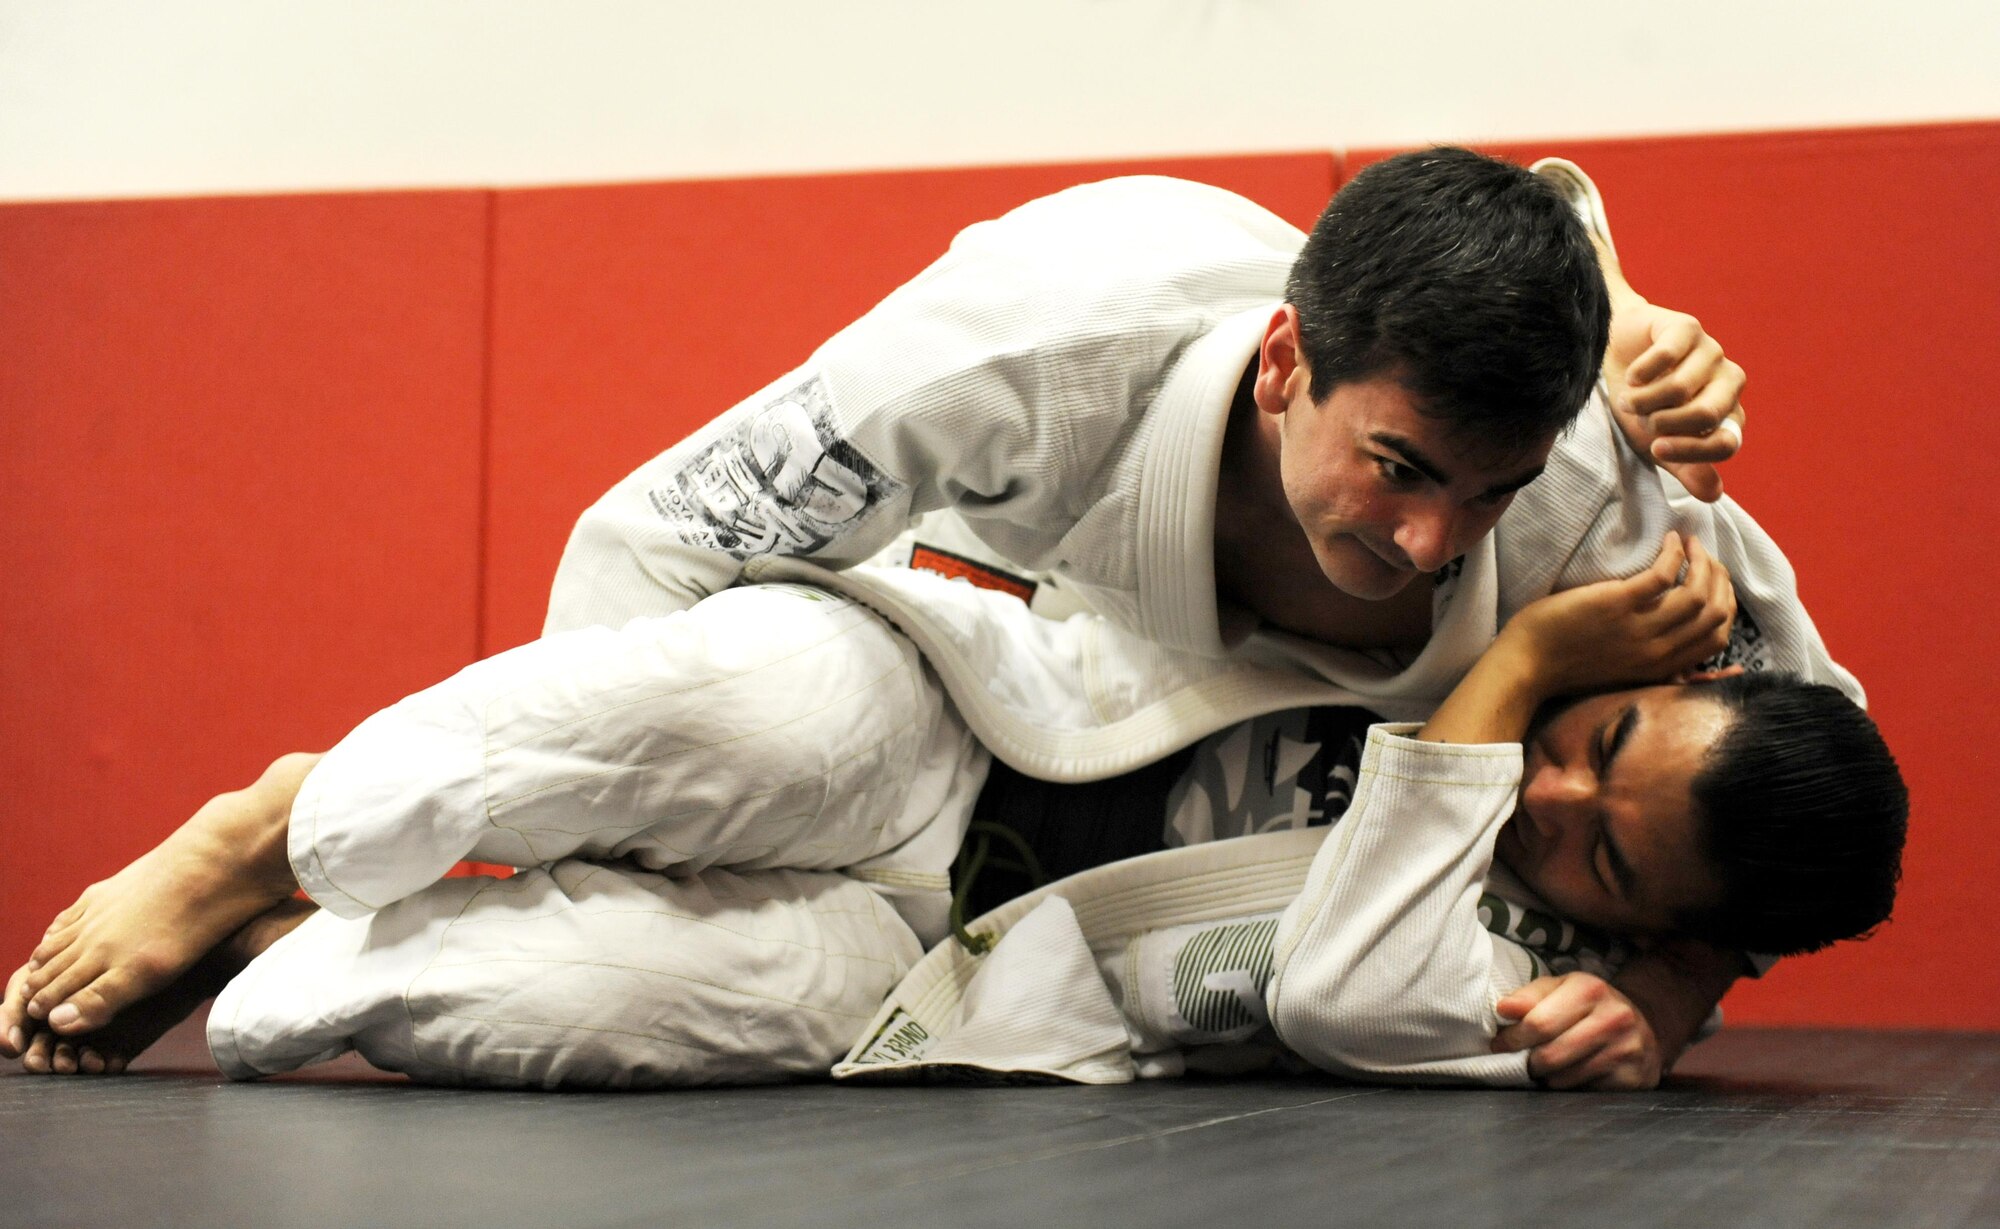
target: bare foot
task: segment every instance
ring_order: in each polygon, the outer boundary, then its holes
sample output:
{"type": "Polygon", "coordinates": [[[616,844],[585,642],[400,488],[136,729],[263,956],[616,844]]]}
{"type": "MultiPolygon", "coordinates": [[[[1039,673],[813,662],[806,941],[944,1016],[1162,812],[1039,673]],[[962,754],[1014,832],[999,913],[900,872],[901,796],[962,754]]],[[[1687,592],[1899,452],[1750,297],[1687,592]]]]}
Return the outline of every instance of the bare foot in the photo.
{"type": "Polygon", "coordinates": [[[31,967],[24,965],[10,976],[6,985],[4,997],[0,997],[0,1055],[9,1058],[21,1058],[25,1054],[35,1022],[26,1014],[27,993],[26,988],[31,967]]]}
{"type": "Polygon", "coordinates": [[[32,1072],[58,1074],[121,1074],[129,1063],[216,994],[257,955],[317,910],[310,901],[287,899],[250,921],[161,990],[126,1007],[104,1028],[64,1038],[38,1027],[25,1048],[22,1066],[32,1072]]]}
{"type": "Polygon", "coordinates": [[[0,1034],[12,1045],[14,1028],[32,1033],[38,1025],[16,1021],[17,1013],[58,1036],[46,1057],[59,1070],[63,1063],[62,1039],[106,1028],[121,1010],[161,991],[239,928],[297,891],[285,850],[291,803],[318,756],[292,755],[281,758],[248,789],[217,796],[161,844],[107,880],[91,885],[51,926],[0,1010],[0,1034]]]}

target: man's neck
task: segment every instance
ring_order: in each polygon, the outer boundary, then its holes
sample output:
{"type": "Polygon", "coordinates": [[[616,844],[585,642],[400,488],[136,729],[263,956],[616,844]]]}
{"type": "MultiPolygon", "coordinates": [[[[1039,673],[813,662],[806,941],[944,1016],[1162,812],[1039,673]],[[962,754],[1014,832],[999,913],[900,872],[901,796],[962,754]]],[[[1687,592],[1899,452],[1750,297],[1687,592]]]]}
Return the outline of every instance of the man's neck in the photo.
{"type": "Polygon", "coordinates": [[[1279,419],[1258,410],[1252,387],[1258,365],[1254,357],[1232,401],[1219,470],[1215,514],[1215,574],[1220,598],[1253,611],[1269,626],[1341,647],[1417,649],[1427,643],[1431,628],[1431,585],[1421,577],[1393,597],[1377,602],[1356,598],[1334,587],[1324,576],[1285,496],[1280,465],[1279,419]]]}

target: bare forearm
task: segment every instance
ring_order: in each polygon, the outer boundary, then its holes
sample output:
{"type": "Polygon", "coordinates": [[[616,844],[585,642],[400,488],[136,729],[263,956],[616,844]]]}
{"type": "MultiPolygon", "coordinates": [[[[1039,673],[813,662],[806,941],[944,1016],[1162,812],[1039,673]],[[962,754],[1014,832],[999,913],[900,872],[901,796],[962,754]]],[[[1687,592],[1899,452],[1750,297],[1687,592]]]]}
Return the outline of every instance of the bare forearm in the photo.
{"type": "Polygon", "coordinates": [[[1521,741],[1539,704],[1547,697],[1536,672],[1533,656],[1504,634],[1484,654],[1415,736],[1422,741],[1475,745],[1521,741]]]}
{"type": "Polygon", "coordinates": [[[1592,240],[1611,302],[1614,318],[1621,309],[1648,304],[1647,300],[1634,289],[1626,278],[1615,252],[1597,236],[1593,235],[1592,240]]]}

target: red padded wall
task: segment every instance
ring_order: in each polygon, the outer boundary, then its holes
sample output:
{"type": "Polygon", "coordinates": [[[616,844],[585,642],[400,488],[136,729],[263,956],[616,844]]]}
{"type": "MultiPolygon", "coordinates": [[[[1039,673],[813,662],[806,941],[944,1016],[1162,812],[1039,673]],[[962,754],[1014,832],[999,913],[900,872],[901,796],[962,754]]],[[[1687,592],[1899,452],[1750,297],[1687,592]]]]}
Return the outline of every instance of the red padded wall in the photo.
{"type": "Polygon", "coordinates": [[[514,191],[499,193],[495,232],[492,478],[484,648],[490,653],[539,633],[550,579],[574,518],[627,471],[808,356],[817,345],[936,257],[960,228],[1062,187],[1115,175],[1153,172],[1203,180],[1240,192],[1307,226],[1331,193],[1335,171],[1327,153],[514,191]]]}
{"type": "MultiPolygon", "coordinates": [[[[18,953],[82,884],[126,862],[216,790],[248,780],[277,751],[326,745],[368,711],[470,659],[535,635],[560,545],[579,510],[626,470],[779,373],[933,257],[963,225],[1064,185],[1113,174],[1157,171],[1222,183],[1306,225],[1334,186],[1335,158],[1305,155],[584,188],[0,207],[0,793],[0,952],[18,953]]],[[[2000,124],[1831,133],[1568,143],[1498,152],[1574,156],[1600,180],[1631,278],[1657,300],[1697,312],[1752,373],[1750,447],[1727,479],[1799,564],[1804,592],[1836,654],[1859,672],[1908,772],[1917,804],[1902,908],[1879,939],[1789,964],[1730,1000],[1736,1020],[2000,1028],[2000,984],[1977,924],[2000,867],[1975,763],[1998,732],[1985,688],[1997,639],[1979,601],[1994,587],[1994,447],[1974,399],[2000,380],[2000,354],[1985,336],[2000,308],[2000,244],[1988,202],[2000,196],[2000,124]]]]}
{"type": "Polygon", "coordinates": [[[2000,587],[1997,440],[1990,403],[2000,372],[1992,331],[2000,315],[2000,123],[1897,129],[1503,146],[1492,151],[1524,160],[1558,152],[1585,167],[1601,187],[1627,277],[1653,301],[1693,312],[1748,370],[1746,452],[1724,470],[1728,490],[1770,530],[1799,570],[1801,590],[1835,656],[1859,675],[1913,792],[1912,831],[1896,917],[1875,939],[1793,962],[1730,995],[1732,1018],[1752,1022],[2000,1028],[2000,965],[1987,958],[1986,913],[2000,875],[2000,848],[1980,760],[2000,738],[1991,686],[2000,639],[1987,599],[2000,587]]]}
{"type": "Polygon", "coordinates": [[[11,970],[49,919],[85,884],[133,858],[220,789],[245,784],[278,752],[326,746],[369,711],[465,663],[474,653],[487,197],[477,193],[437,193],[0,206],[0,578],[0,948],[11,970]]]}

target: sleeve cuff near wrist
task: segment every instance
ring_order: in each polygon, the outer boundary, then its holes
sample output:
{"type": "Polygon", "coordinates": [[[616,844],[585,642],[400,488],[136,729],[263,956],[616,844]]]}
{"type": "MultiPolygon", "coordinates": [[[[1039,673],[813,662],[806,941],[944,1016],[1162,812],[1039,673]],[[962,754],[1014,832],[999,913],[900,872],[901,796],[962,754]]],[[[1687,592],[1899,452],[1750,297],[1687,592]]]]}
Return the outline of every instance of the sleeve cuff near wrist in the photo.
{"type": "Polygon", "coordinates": [[[1370,728],[1359,772],[1426,784],[1475,786],[1518,785],[1523,771],[1523,751],[1520,743],[1460,744],[1426,741],[1414,737],[1422,722],[1378,723],[1370,728]]]}

